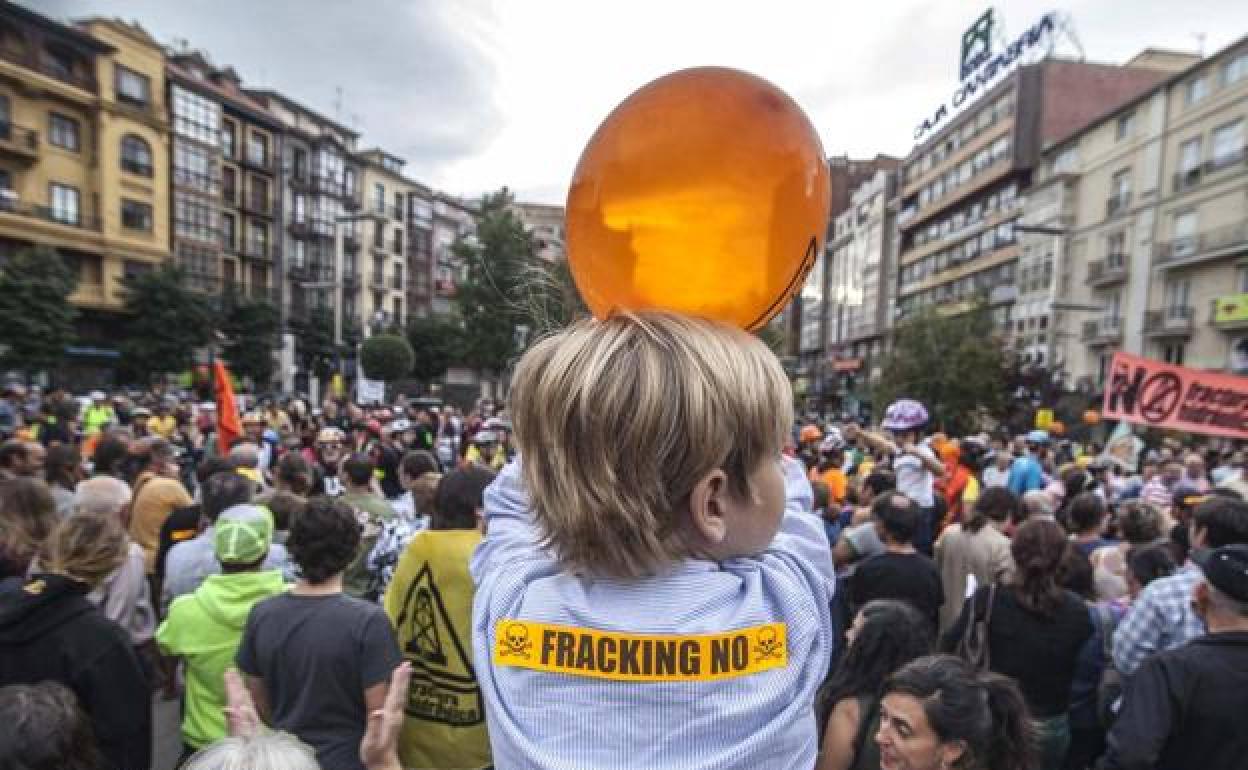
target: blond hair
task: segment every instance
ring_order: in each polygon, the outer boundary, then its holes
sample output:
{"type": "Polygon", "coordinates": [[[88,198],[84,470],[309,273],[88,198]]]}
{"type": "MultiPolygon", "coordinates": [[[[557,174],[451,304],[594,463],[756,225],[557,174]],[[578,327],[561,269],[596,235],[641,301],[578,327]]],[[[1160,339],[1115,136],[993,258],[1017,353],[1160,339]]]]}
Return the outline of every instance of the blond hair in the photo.
{"type": "Polygon", "coordinates": [[[777,359],[757,337],[720,323],[658,311],[619,313],[603,321],[584,320],[542,341],[526,353],[516,368],[510,400],[524,478],[540,532],[566,568],[585,573],[624,577],[652,574],[668,565],[695,555],[687,539],[686,514],[692,488],[709,472],[718,468],[727,474],[732,492],[744,498],[753,494],[747,479],[762,463],[778,456],[792,421],[791,387],[777,359]]]}
{"type": "Polygon", "coordinates": [[[84,583],[94,589],[123,564],[130,540],[115,517],[98,515],[76,515],[70,517],[57,526],[43,546],[38,559],[41,571],[65,576],[84,583]]]}

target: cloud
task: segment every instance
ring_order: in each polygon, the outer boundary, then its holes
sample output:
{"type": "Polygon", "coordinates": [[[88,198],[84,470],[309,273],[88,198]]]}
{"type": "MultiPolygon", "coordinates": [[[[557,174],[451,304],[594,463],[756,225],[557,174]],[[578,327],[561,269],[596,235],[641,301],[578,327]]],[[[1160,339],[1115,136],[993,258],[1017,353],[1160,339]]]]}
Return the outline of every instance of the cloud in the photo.
{"type": "Polygon", "coordinates": [[[184,39],[191,48],[203,49],[215,64],[234,66],[247,86],[271,88],[362,132],[361,147],[378,145],[408,161],[408,173],[419,179],[439,179],[441,170],[460,160],[481,153],[500,133],[504,120],[496,98],[498,71],[490,52],[494,31],[489,7],[479,2],[446,3],[374,0],[357,4],[325,0],[267,0],[260,2],[185,0],[133,0],[128,3],[104,0],[25,0],[24,4],[41,13],[65,20],[95,15],[137,20],[164,44],[184,39]]]}

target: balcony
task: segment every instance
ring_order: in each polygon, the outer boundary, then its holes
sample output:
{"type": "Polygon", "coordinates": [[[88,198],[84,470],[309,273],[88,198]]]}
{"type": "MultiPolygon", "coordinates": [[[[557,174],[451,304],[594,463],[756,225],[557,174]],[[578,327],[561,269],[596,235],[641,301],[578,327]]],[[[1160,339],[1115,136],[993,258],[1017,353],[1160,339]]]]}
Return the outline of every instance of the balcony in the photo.
{"type": "Polygon", "coordinates": [[[403,287],[402,275],[399,273],[395,273],[392,277],[391,288],[397,291],[401,291],[403,287]]]}
{"type": "MultiPolygon", "coordinates": [[[[69,227],[99,232],[101,223],[98,217],[88,216],[79,210],[60,209],[38,204],[21,203],[14,196],[0,194],[0,214],[11,214],[69,227]]],[[[0,193],[9,193],[6,189],[0,193]]]]}
{"type": "Polygon", "coordinates": [[[374,201],[369,205],[366,213],[371,216],[395,219],[401,219],[401,210],[397,207],[374,201]]]}
{"type": "Polygon", "coordinates": [[[7,122],[0,122],[0,152],[6,156],[27,163],[32,163],[38,159],[38,135],[34,130],[15,125],[7,122]]]}
{"type": "Polygon", "coordinates": [[[253,214],[271,218],[273,215],[273,203],[271,199],[265,196],[253,194],[244,196],[240,206],[243,210],[253,214]]]}
{"type": "Polygon", "coordinates": [[[1101,318],[1083,322],[1081,341],[1089,346],[1100,346],[1118,344],[1122,339],[1122,321],[1121,317],[1106,316],[1101,318]]]}
{"type": "Polygon", "coordinates": [[[351,292],[358,291],[361,285],[360,277],[354,268],[344,268],[344,272],[342,278],[342,285],[344,290],[351,292]]]}
{"type": "Polygon", "coordinates": [[[1240,330],[1248,327],[1248,293],[1237,293],[1217,297],[1212,301],[1211,316],[1211,324],[1215,327],[1222,330],[1240,330]]]}
{"type": "Polygon", "coordinates": [[[1248,222],[1241,222],[1234,224],[1209,230],[1196,235],[1179,237],[1168,241],[1158,242],[1154,248],[1154,265],[1162,268],[1186,265],[1202,261],[1241,253],[1248,250],[1248,222]]]}
{"type": "Polygon", "coordinates": [[[1102,288],[1123,282],[1128,277],[1129,271],[1128,267],[1129,261],[1126,255],[1120,254],[1111,254],[1107,258],[1090,262],[1087,267],[1087,284],[1092,287],[1102,288]]]}
{"type": "Polygon", "coordinates": [[[289,224],[290,233],[292,237],[300,239],[325,238],[332,238],[334,233],[334,222],[324,219],[307,219],[303,221],[294,221],[289,224]]]}
{"type": "Polygon", "coordinates": [[[0,59],[4,60],[91,93],[96,93],[96,83],[91,73],[93,68],[84,57],[71,60],[51,56],[33,47],[18,49],[3,47],[0,51],[0,59]]]}
{"type": "Polygon", "coordinates": [[[321,175],[313,175],[303,178],[295,177],[291,178],[291,185],[296,189],[314,194],[325,195],[350,199],[349,191],[343,181],[321,175]]]}
{"type": "Polygon", "coordinates": [[[1107,218],[1112,218],[1126,212],[1130,204],[1131,197],[1130,193],[1120,193],[1120,194],[1112,196],[1107,200],[1107,218]]]}
{"type": "Polygon", "coordinates": [[[291,265],[287,271],[288,278],[293,282],[301,284],[306,288],[310,285],[332,285],[334,281],[334,271],[333,266],[312,264],[306,265],[291,265]]]}
{"type": "Polygon", "coordinates": [[[1161,310],[1153,310],[1146,312],[1144,319],[1144,333],[1150,337],[1186,337],[1191,335],[1193,327],[1194,309],[1189,306],[1172,306],[1161,310]]]}
{"type": "Polygon", "coordinates": [[[270,261],[274,258],[273,250],[267,242],[255,240],[248,240],[244,246],[243,254],[250,259],[261,261],[270,261]]]}
{"type": "Polygon", "coordinates": [[[375,271],[370,274],[370,286],[375,289],[384,289],[388,288],[385,278],[384,273],[375,271]]]}

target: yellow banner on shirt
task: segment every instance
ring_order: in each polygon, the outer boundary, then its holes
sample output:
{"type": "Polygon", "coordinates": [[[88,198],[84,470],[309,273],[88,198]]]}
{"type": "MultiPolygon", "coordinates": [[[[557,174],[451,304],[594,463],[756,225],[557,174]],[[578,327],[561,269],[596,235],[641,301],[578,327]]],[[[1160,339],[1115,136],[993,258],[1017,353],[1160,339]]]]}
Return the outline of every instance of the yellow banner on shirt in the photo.
{"type": "Polygon", "coordinates": [[[787,666],[787,626],[783,623],[764,624],[716,634],[692,635],[636,634],[502,618],[496,623],[492,660],[495,665],[515,667],[593,678],[636,682],[709,681],[739,677],[787,666]]]}

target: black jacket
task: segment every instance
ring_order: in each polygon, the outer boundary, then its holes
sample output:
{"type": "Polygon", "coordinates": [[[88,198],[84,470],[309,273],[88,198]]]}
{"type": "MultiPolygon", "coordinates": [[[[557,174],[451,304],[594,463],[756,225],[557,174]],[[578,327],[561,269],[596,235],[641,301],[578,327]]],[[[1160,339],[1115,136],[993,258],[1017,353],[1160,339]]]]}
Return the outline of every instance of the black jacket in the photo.
{"type": "Polygon", "coordinates": [[[1248,699],[1248,632],[1227,632],[1206,635],[1178,648],[1157,654],[1146,660],[1128,681],[1122,709],[1108,739],[1108,750],[1101,768],[1108,770],[1242,770],[1248,761],[1248,733],[1244,721],[1248,699]]]}
{"type": "Polygon", "coordinates": [[[0,685],[32,684],[48,680],[59,682],[74,691],[90,721],[104,756],[117,770],[146,770],[150,767],[151,741],[151,691],[126,633],[86,599],[87,586],[59,575],[35,575],[26,582],[14,577],[0,581],[0,685]]]}

